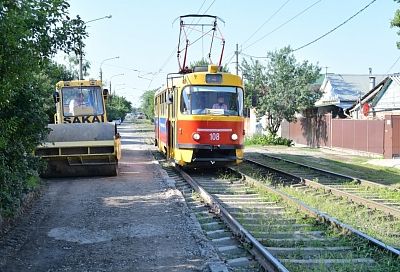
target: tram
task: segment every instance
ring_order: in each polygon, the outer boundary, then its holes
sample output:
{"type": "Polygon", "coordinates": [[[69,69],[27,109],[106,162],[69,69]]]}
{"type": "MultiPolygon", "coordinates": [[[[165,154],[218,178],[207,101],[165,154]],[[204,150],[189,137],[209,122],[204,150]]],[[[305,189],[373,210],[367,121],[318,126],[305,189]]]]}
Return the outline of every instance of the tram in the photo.
{"type": "Polygon", "coordinates": [[[196,67],[192,70],[185,73],[169,74],[167,78],[167,87],[156,92],[154,101],[155,119],[155,143],[158,149],[180,166],[221,166],[240,163],[243,159],[244,135],[245,135],[243,110],[244,102],[244,93],[242,80],[239,76],[229,73],[222,72],[219,65],[209,65],[205,67],[196,67]]]}

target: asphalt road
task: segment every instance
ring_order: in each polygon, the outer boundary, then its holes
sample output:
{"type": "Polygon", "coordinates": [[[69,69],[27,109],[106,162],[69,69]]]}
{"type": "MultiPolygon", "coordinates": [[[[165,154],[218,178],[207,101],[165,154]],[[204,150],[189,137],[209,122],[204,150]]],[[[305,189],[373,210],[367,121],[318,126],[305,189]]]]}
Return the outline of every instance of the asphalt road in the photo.
{"type": "Polygon", "coordinates": [[[72,178],[47,180],[43,194],[33,205],[16,223],[10,231],[0,237],[0,271],[207,271],[208,263],[217,257],[190,215],[182,197],[178,191],[167,186],[161,175],[160,168],[154,161],[149,150],[153,148],[146,139],[153,133],[146,128],[129,125],[120,125],[123,147],[123,157],[120,163],[120,176],[114,177],[72,178]]]}

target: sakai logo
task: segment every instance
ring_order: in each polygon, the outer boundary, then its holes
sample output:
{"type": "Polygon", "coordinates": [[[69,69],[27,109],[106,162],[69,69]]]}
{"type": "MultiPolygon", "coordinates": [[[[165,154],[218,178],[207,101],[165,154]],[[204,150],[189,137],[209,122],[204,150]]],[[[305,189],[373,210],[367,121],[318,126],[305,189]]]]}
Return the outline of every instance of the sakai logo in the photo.
{"type": "Polygon", "coordinates": [[[104,115],[99,115],[101,116],[86,116],[64,117],[64,123],[93,123],[97,122],[99,123],[104,122],[104,115]]]}

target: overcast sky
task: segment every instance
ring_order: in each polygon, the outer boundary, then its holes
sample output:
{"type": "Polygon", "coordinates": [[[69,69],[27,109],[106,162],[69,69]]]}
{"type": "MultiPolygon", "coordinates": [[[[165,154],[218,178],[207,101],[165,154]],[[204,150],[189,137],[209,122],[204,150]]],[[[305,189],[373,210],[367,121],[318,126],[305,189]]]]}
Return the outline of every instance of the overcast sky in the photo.
{"type": "MultiPolygon", "coordinates": [[[[220,22],[218,26],[226,42],[223,62],[234,72],[233,56],[236,42],[243,53],[241,59],[247,55],[264,56],[269,52],[289,45],[293,48],[297,48],[313,40],[339,25],[371,2],[372,0],[257,0],[250,1],[216,0],[148,0],[144,1],[124,0],[69,0],[71,15],[80,15],[85,22],[112,14],[111,18],[88,23],[89,36],[86,40],[86,59],[91,62],[90,78],[98,78],[101,61],[117,56],[121,58],[102,62],[103,80],[108,83],[112,76],[112,85],[118,94],[124,96],[139,107],[139,96],[148,88],[155,89],[165,83],[166,73],[179,71],[176,53],[179,34],[179,21],[173,23],[176,18],[182,15],[194,13],[216,15],[223,19],[225,23],[220,22]]],[[[374,73],[381,74],[400,72],[400,61],[393,65],[400,56],[400,51],[396,47],[396,41],[399,40],[396,29],[390,28],[390,21],[395,11],[400,5],[391,0],[377,0],[355,18],[321,40],[294,53],[299,61],[306,60],[327,68],[329,72],[348,74],[367,74],[370,66],[374,73]]],[[[189,49],[189,61],[195,61],[208,54],[210,40],[205,38],[189,49]]],[[[213,61],[217,63],[221,46],[220,39],[214,42],[213,61]]],[[[199,32],[191,31],[189,37],[191,42],[197,39],[199,32]]]]}

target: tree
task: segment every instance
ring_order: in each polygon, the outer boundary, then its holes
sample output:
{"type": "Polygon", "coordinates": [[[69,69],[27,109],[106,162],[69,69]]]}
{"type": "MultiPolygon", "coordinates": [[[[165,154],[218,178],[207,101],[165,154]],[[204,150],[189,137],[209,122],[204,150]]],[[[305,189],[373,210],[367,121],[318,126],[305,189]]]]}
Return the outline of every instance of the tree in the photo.
{"type": "Polygon", "coordinates": [[[265,68],[258,62],[253,62],[249,65],[247,61],[243,61],[244,77],[249,81],[246,86],[247,90],[257,97],[255,108],[258,116],[266,115],[268,120],[267,129],[271,134],[276,135],[283,118],[290,122],[295,120],[295,113],[300,112],[312,106],[321,96],[321,92],[312,90],[310,86],[319,76],[320,69],[318,66],[311,64],[306,61],[298,64],[289,46],[284,48],[267,54],[269,61],[265,68]]]}
{"type": "Polygon", "coordinates": [[[106,103],[107,117],[109,121],[116,120],[120,118],[123,120],[126,114],[130,112],[132,112],[132,105],[125,97],[114,95],[112,95],[106,103]]]}
{"type": "Polygon", "coordinates": [[[67,81],[79,78],[78,77],[78,70],[73,68],[71,62],[68,67],[64,65],[57,63],[53,61],[48,61],[44,66],[41,73],[41,77],[43,81],[43,90],[46,94],[44,109],[48,117],[48,123],[54,123],[54,115],[56,111],[54,101],[52,95],[55,90],[55,86],[58,81],[67,81]]]}
{"type": "Polygon", "coordinates": [[[257,96],[261,96],[266,94],[265,85],[265,81],[266,81],[264,73],[265,68],[258,60],[254,61],[252,58],[250,63],[245,59],[244,59],[241,66],[241,70],[243,71],[243,77],[246,79],[245,84],[245,107],[250,108],[256,106],[257,96]]]}
{"type": "MultiPolygon", "coordinates": [[[[72,72],[73,77],[71,78],[75,79],[79,79],[79,56],[75,55],[76,56],[70,55],[68,55],[63,58],[67,61],[68,65],[69,66],[65,67],[69,72],[72,72]]],[[[84,59],[83,58],[82,65],[83,76],[89,76],[89,70],[91,65],[89,61],[84,59]]]]}
{"type": "MultiPolygon", "coordinates": [[[[208,66],[210,63],[207,59],[203,58],[199,60],[194,62],[190,63],[190,68],[192,71],[194,67],[199,66],[208,66]]],[[[226,66],[222,66],[222,72],[229,72],[229,70],[227,66],[225,65],[226,66]]]]}
{"type": "MultiPolygon", "coordinates": [[[[391,27],[400,27],[400,9],[396,10],[396,11],[394,15],[394,17],[391,22],[391,27]]],[[[397,46],[400,50],[400,42],[397,42],[397,46]]],[[[395,2],[400,3],[400,0],[394,0],[395,2]]],[[[400,31],[398,31],[397,34],[400,35],[400,31]]]]}
{"type": "Polygon", "coordinates": [[[48,97],[48,86],[46,82],[46,76],[44,72],[52,56],[59,51],[78,53],[79,46],[86,35],[84,22],[78,17],[71,20],[68,14],[69,3],[62,0],[2,0],[0,4],[0,31],[1,35],[0,44],[0,171],[0,213],[6,216],[11,215],[19,203],[22,194],[30,189],[37,181],[37,171],[40,165],[38,160],[32,155],[36,147],[45,137],[48,132],[46,127],[48,122],[45,105],[48,97]]]}
{"type": "Polygon", "coordinates": [[[154,118],[154,96],[157,90],[155,89],[151,90],[148,90],[144,92],[140,98],[141,100],[141,108],[143,112],[146,116],[149,119],[153,120],[154,118]]]}

